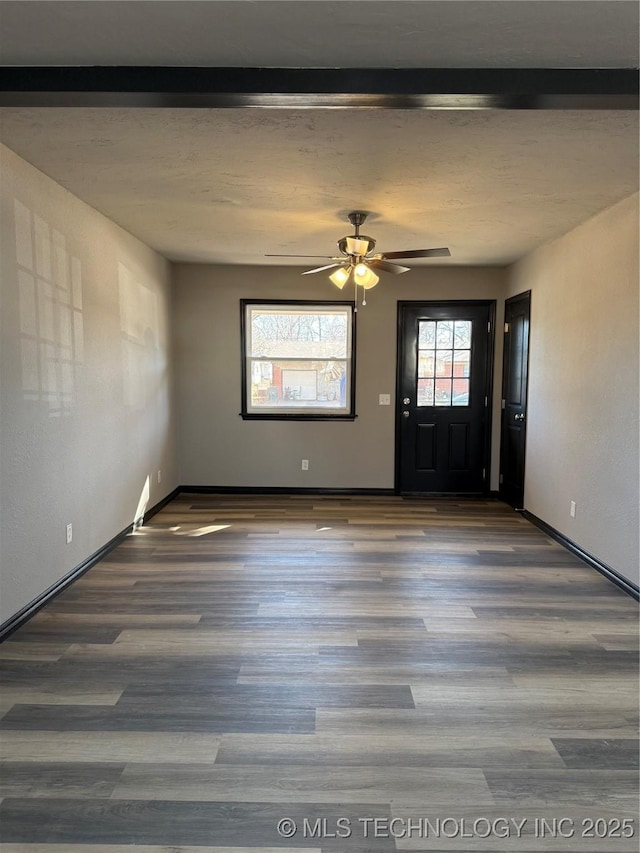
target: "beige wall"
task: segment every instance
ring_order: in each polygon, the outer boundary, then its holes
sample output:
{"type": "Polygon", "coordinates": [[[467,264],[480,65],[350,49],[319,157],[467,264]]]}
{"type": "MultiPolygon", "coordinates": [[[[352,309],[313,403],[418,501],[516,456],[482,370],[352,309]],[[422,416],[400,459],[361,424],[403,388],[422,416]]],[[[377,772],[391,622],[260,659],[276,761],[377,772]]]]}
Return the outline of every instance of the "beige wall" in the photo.
{"type": "MultiPolygon", "coordinates": [[[[238,416],[241,405],[240,299],[344,299],[323,274],[303,278],[298,267],[240,267],[178,264],[174,268],[173,321],[179,419],[179,475],[181,483],[224,486],[343,488],[394,488],[394,453],[397,311],[397,300],[498,299],[500,329],[506,272],[496,268],[416,268],[401,277],[383,276],[378,286],[368,294],[368,304],[357,313],[357,415],[356,422],[292,422],[244,421],[238,416]],[[392,406],[378,406],[378,394],[391,393],[392,406]],[[301,458],[310,459],[309,472],[301,471],[301,458]]],[[[494,412],[494,445],[491,488],[497,488],[498,467],[499,411],[494,412]]],[[[502,339],[499,334],[495,377],[500,376],[502,339]]],[[[496,379],[496,394],[499,398],[500,380],[496,379]]]]}
{"type": "Polygon", "coordinates": [[[532,293],[529,400],[528,410],[525,503],[527,509],[601,560],[637,584],[639,580],[639,521],[638,337],[639,304],[638,253],[638,198],[637,194],[593,218],[571,232],[522,259],[510,270],[510,296],[529,289],[532,293]],[[570,518],[570,501],[577,502],[576,518],[570,518]]]}
{"type": "Polygon", "coordinates": [[[169,263],[4,147],[0,148],[2,170],[1,295],[1,445],[0,508],[2,525],[0,622],[9,618],[132,522],[149,477],[148,504],[153,505],[177,485],[170,396],[169,319],[169,263]],[[66,545],[66,524],[73,524],[73,543],[66,545]],[[157,470],[162,470],[162,484],[157,483],[157,470]]]}

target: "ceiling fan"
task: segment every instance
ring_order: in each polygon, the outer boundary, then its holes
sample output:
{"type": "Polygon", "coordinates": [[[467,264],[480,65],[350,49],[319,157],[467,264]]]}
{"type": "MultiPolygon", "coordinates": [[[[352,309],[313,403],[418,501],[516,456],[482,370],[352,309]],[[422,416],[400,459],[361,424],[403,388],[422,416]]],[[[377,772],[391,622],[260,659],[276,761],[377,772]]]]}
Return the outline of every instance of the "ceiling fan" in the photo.
{"type": "Polygon", "coordinates": [[[365,290],[372,288],[378,283],[379,277],[376,271],[400,274],[409,271],[409,267],[390,262],[391,260],[417,258],[446,257],[450,256],[449,248],[439,248],[384,252],[374,252],[376,241],[371,237],[360,234],[360,229],[367,217],[367,212],[355,211],[348,214],[348,220],[354,228],[354,233],[336,241],[340,256],[295,255],[273,254],[265,256],[272,257],[315,257],[329,259],[332,263],[304,271],[303,276],[334,269],[329,278],[340,290],[352,279],[356,287],[360,286],[365,290]]]}

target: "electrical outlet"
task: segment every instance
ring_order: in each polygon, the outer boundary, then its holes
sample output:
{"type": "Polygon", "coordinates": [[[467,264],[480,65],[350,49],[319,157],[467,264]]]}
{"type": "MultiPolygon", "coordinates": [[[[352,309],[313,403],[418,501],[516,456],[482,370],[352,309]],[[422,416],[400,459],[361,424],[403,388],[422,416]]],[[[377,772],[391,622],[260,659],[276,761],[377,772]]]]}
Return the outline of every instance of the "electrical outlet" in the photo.
{"type": "Polygon", "coordinates": [[[161,470],[158,470],[157,475],[157,483],[160,484],[162,480],[162,474],[161,470]]]}
{"type": "Polygon", "coordinates": [[[309,470],[309,460],[307,459],[302,459],[301,465],[301,469],[305,471],[309,470]]]}
{"type": "Polygon", "coordinates": [[[66,543],[69,544],[72,542],[73,534],[72,528],[72,524],[71,523],[66,525],[66,543]]]}
{"type": "Polygon", "coordinates": [[[379,405],[384,406],[388,406],[392,403],[391,402],[390,394],[379,394],[379,405]]]}
{"type": "Polygon", "coordinates": [[[570,503],[570,517],[575,519],[576,515],[576,502],[572,500],[570,503]]]}

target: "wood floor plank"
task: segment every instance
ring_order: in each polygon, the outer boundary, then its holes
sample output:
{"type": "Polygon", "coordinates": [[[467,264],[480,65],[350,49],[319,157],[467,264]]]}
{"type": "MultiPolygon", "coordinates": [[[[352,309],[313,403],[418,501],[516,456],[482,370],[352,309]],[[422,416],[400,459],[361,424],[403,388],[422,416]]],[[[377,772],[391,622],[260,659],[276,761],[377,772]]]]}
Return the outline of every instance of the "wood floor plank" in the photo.
{"type": "Polygon", "coordinates": [[[471,801],[481,804],[493,804],[493,799],[481,770],[472,768],[435,768],[368,765],[326,765],[322,769],[312,766],[277,764],[264,765],[252,763],[247,765],[231,764],[209,766],[180,764],[128,765],[111,793],[112,799],[135,800],[187,800],[193,802],[272,802],[359,803],[366,799],[372,802],[415,804],[417,808],[426,802],[445,806],[453,801],[471,801]]]}
{"type": "Polygon", "coordinates": [[[0,645],[0,660],[33,660],[54,661],[59,660],[69,647],[68,643],[54,643],[46,642],[36,643],[22,642],[19,640],[20,634],[13,634],[0,645]]]}
{"type": "Polygon", "coordinates": [[[212,653],[221,653],[254,646],[258,650],[274,646],[285,648],[301,646],[357,645],[358,641],[355,631],[342,628],[326,629],[315,629],[311,626],[279,628],[275,626],[265,631],[247,626],[246,630],[235,630],[231,628],[219,630],[193,628],[183,629],[150,630],[144,629],[123,630],[114,640],[114,644],[121,653],[127,645],[142,648],[150,648],[161,654],[172,651],[176,646],[183,650],[188,650],[192,646],[211,649],[212,653]]]}
{"type": "Polygon", "coordinates": [[[589,737],[582,738],[553,738],[552,743],[557,750],[566,766],[571,769],[591,769],[596,768],[637,770],[640,764],[639,760],[638,741],[633,739],[600,739],[589,737]]]}
{"type": "Polygon", "coordinates": [[[210,764],[215,761],[222,736],[190,732],[186,733],[113,731],[101,732],[74,731],[70,732],[3,730],[1,740],[0,758],[7,761],[38,762],[50,763],[63,759],[68,762],[104,763],[113,762],[122,764],[131,763],[157,762],[162,758],[170,759],[172,763],[200,763],[210,764]]]}
{"type": "Polygon", "coordinates": [[[86,762],[49,762],[41,761],[36,764],[32,762],[0,762],[0,796],[5,797],[64,797],[85,798],[110,797],[125,768],[125,764],[86,762]]]}
{"type": "Polygon", "coordinates": [[[150,705],[163,705],[165,709],[197,709],[213,707],[219,710],[230,708],[316,709],[325,708],[415,708],[412,692],[408,685],[317,684],[309,683],[283,684],[243,684],[216,686],[207,684],[194,686],[186,690],[184,685],[179,685],[174,689],[169,685],[132,685],[125,690],[118,704],[121,709],[134,708],[143,702],[150,705]]]}
{"type": "Polygon", "coordinates": [[[425,662],[418,661],[401,665],[366,663],[356,665],[323,655],[300,663],[289,660],[271,662],[265,661],[243,665],[237,680],[239,684],[294,684],[312,681],[316,684],[335,684],[402,685],[436,685],[443,683],[448,685],[462,681],[467,685],[491,683],[493,691],[501,685],[513,685],[513,678],[504,667],[480,666],[471,667],[463,661],[449,666],[441,661],[425,662]]]}
{"type": "Polygon", "coordinates": [[[107,689],[103,687],[70,689],[57,686],[50,690],[33,688],[15,688],[5,687],[2,691],[2,700],[9,708],[15,704],[62,705],[115,705],[123,694],[124,686],[114,689],[107,689]]]}
{"type": "MultiPolygon", "coordinates": [[[[382,737],[372,737],[366,734],[344,735],[263,735],[258,739],[251,735],[237,734],[223,734],[216,758],[216,764],[309,765],[319,774],[328,766],[390,767],[509,768],[545,767],[558,768],[568,766],[559,753],[559,748],[546,737],[470,737],[457,733],[449,736],[389,735],[382,737]]],[[[565,740],[563,748],[567,753],[572,742],[565,740]]]]}
{"type": "Polygon", "coordinates": [[[91,731],[174,732],[220,733],[226,731],[284,733],[288,732],[305,733],[314,731],[316,713],[313,709],[276,706],[252,708],[239,703],[219,709],[209,704],[192,708],[166,708],[141,701],[137,706],[121,708],[117,706],[98,706],[14,705],[0,720],[1,729],[74,732],[91,731]]]}
{"type": "MultiPolygon", "coordinates": [[[[105,612],[98,614],[89,614],[79,613],[65,614],[50,612],[46,609],[41,611],[31,620],[31,624],[45,629],[55,625],[64,625],[67,630],[72,626],[83,626],[87,624],[98,624],[104,627],[136,628],[143,626],[147,628],[180,627],[199,624],[202,618],[196,614],[174,615],[152,614],[135,614],[134,616],[105,612]]],[[[74,634],[74,641],[78,640],[78,635],[74,634]]]]}
{"type": "Polygon", "coordinates": [[[579,805],[590,806],[594,808],[605,807],[613,810],[617,808],[626,814],[636,806],[638,792],[638,774],[632,770],[601,768],[596,770],[592,769],[568,770],[538,769],[524,771],[487,769],[484,774],[496,803],[513,805],[519,803],[544,806],[555,805],[561,796],[567,806],[579,805]]]}
{"type": "MultiPolygon", "coordinates": [[[[277,831],[278,822],[284,817],[292,819],[302,828],[305,817],[324,820],[328,826],[334,825],[338,817],[344,817],[355,826],[372,814],[390,817],[390,807],[376,803],[294,803],[192,802],[151,800],[145,801],[51,798],[5,798],[0,805],[0,817],[4,841],[12,842],[129,844],[134,851],[140,845],[178,845],[207,846],[213,838],[217,846],[240,847],[239,838],[247,847],[297,847],[301,839],[286,841],[277,831]]],[[[349,853],[395,853],[396,847],[392,838],[356,837],[349,839],[349,853]]],[[[344,850],[344,840],[324,838],[322,850],[336,852],[344,850]]],[[[305,847],[316,847],[312,839],[307,837],[305,847]]]]}
{"type": "Polygon", "coordinates": [[[504,709],[527,710],[533,715],[542,710],[547,711],[551,709],[562,710],[570,709],[577,720],[582,712],[592,713],[602,711],[614,712],[622,706],[632,706],[637,695],[633,685],[625,686],[618,692],[604,691],[596,693],[592,691],[578,688],[554,687],[525,687],[500,685],[499,695],[496,695],[495,684],[489,683],[480,684],[476,682],[469,684],[448,685],[444,684],[415,684],[410,687],[416,707],[434,710],[442,706],[456,705],[460,708],[474,707],[481,704],[484,710],[495,710],[497,719],[504,709]]]}
{"type": "Polygon", "coordinates": [[[455,703],[443,704],[435,709],[420,707],[413,711],[399,709],[363,710],[341,709],[322,709],[317,712],[316,732],[328,735],[356,734],[364,732],[384,737],[388,732],[416,736],[426,731],[438,732],[443,736],[452,736],[458,731],[482,735],[488,732],[517,735],[580,737],[587,731],[600,738],[628,738],[637,736],[637,723],[618,710],[615,714],[597,707],[590,707],[576,714],[572,708],[531,709],[496,705],[491,707],[475,706],[461,708],[455,703]]]}

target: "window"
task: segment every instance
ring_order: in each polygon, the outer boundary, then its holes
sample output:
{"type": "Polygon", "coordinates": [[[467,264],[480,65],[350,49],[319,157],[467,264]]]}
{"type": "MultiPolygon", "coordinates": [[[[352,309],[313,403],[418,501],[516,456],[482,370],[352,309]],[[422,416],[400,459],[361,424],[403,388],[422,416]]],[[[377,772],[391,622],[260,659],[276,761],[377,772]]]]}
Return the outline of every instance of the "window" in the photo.
{"type": "Polygon", "coordinates": [[[418,375],[417,406],[469,406],[472,321],[468,320],[448,320],[420,320],[418,339],[418,375]]]}
{"type": "Polygon", "coordinates": [[[353,306],[349,303],[323,302],[319,303],[274,301],[261,303],[241,300],[243,360],[242,418],[303,419],[354,419],[355,397],[353,347],[355,331],[353,306]]]}

